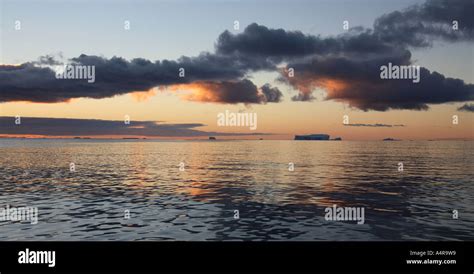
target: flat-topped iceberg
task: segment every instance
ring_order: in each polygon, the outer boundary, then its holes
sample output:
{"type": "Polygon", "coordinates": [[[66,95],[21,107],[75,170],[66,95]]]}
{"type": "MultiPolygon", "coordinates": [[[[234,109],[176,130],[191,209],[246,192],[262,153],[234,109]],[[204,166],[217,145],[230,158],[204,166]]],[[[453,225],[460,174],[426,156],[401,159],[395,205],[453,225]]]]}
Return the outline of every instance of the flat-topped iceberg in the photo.
{"type": "Polygon", "coordinates": [[[294,141],[295,140],[328,140],[330,139],[330,135],[324,134],[312,134],[308,135],[295,135],[294,141]]]}

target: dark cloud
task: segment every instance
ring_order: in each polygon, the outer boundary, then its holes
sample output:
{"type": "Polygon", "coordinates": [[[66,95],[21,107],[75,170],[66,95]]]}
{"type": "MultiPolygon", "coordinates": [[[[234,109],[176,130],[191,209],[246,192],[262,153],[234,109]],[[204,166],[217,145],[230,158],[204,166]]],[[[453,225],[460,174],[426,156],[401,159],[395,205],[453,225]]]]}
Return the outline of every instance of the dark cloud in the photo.
{"type": "Polygon", "coordinates": [[[356,27],[341,35],[324,38],[318,36],[306,35],[298,31],[286,31],[282,29],[270,29],[255,23],[248,26],[242,33],[232,34],[227,31],[220,35],[216,44],[216,51],[221,54],[249,55],[272,62],[287,62],[286,70],[282,70],[280,80],[293,86],[299,93],[292,97],[292,101],[311,101],[315,99],[312,92],[319,87],[327,92],[326,99],[342,101],[358,109],[383,111],[395,109],[427,110],[430,104],[438,104],[473,100],[473,86],[458,79],[448,78],[436,72],[431,72],[425,68],[421,68],[421,83],[414,84],[409,80],[401,80],[381,81],[380,76],[380,66],[390,63],[397,65],[413,65],[408,47],[423,47],[430,46],[433,39],[441,39],[453,42],[473,39],[473,17],[470,13],[473,9],[473,1],[439,1],[435,0],[382,16],[376,20],[373,30],[356,27]],[[459,21],[459,30],[452,30],[452,20],[459,21]],[[295,70],[295,78],[288,77],[288,71],[291,67],[295,70]]]}
{"type": "MultiPolygon", "coordinates": [[[[56,79],[55,71],[51,68],[37,66],[38,63],[26,63],[19,66],[12,66],[4,65],[0,66],[0,88],[5,92],[0,93],[0,102],[21,101],[44,102],[48,103],[69,101],[69,99],[85,97],[98,99],[105,98],[137,91],[145,91],[157,86],[164,86],[197,81],[218,81],[239,79],[244,76],[247,71],[253,69],[259,69],[261,64],[247,60],[236,62],[232,58],[204,53],[195,58],[183,57],[173,62],[168,60],[152,62],[148,60],[139,58],[128,61],[122,58],[116,57],[109,59],[97,56],[82,55],[71,60],[73,65],[95,66],[95,83],[90,83],[82,79],[70,79],[66,80],[56,79]],[[185,77],[179,77],[179,68],[184,68],[185,77]]],[[[49,65],[55,62],[46,56],[45,64],[49,65]]],[[[239,97],[239,90],[235,90],[234,97],[239,97]]]]}
{"type": "MultiPolygon", "coordinates": [[[[397,11],[383,16],[377,19],[374,25],[374,31],[358,27],[345,34],[336,37],[337,42],[333,42],[325,51],[315,50],[313,56],[290,60],[285,70],[281,70],[280,80],[293,86],[299,93],[292,97],[292,101],[310,101],[316,98],[312,94],[315,89],[321,88],[327,92],[326,99],[341,101],[359,109],[383,111],[390,109],[401,109],[424,110],[428,109],[430,104],[470,101],[474,97],[473,84],[465,84],[462,80],[445,77],[437,72],[431,72],[425,68],[421,68],[421,83],[415,84],[407,80],[380,81],[380,66],[390,63],[397,65],[408,65],[413,64],[408,47],[429,47],[434,39],[441,39],[452,42],[458,41],[473,40],[473,27],[474,17],[470,14],[474,7],[474,1],[439,1],[435,0],[411,7],[403,11],[397,11]],[[452,30],[452,20],[457,20],[459,24],[459,30],[452,30]],[[295,78],[290,78],[287,73],[290,68],[295,69],[295,78]]],[[[315,44],[316,38],[307,39],[305,44],[315,44]]],[[[255,42],[255,46],[264,41],[255,42]]]]}
{"type": "Polygon", "coordinates": [[[297,102],[308,102],[312,101],[316,99],[317,98],[312,95],[312,91],[310,92],[301,92],[296,95],[295,95],[291,97],[291,100],[297,102]]]}
{"type": "Polygon", "coordinates": [[[287,81],[291,85],[300,91],[299,97],[294,97],[293,100],[310,100],[314,89],[319,88],[326,90],[326,100],[334,100],[344,102],[351,106],[365,111],[369,110],[384,111],[391,109],[401,109],[424,110],[428,109],[428,104],[440,104],[450,102],[460,102],[474,100],[474,85],[465,83],[459,79],[448,78],[436,72],[431,72],[425,68],[420,67],[420,83],[415,83],[410,79],[403,80],[393,79],[388,80],[380,79],[380,66],[385,65],[390,61],[396,63],[407,64],[409,61],[407,56],[398,56],[398,57],[374,59],[370,60],[355,60],[343,57],[321,58],[315,58],[308,62],[288,65],[295,69],[295,76],[291,78],[283,72],[283,81],[287,81]]]}
{"type": "Polygon", "coordinates": [[[353,28],[348,32],[337,36],[323,38],[319,36],[307,35],[299,31],[286,31],[282,29],[270,29],[264,26],[253,23],[244,29],[243,33],[235,34],[226,31],[219,36],[216,45],[216,52],[221,55],[248,56],[267,64],[296,59],[314,55],[342,54],[347,55],[372,55],[392,52],[396,52],[397,48],[382,40],[374,34],[372,30],[359,27],[353,28]]]}
{"type": "Polygon", "coordinates": [[[458,108],[458,112],[459,111],[474,112],[474,104],[464,104],[464,105],[458,108]]]}
{"type": "MultiPolygon", "coordinates": [[[[61,61],[57,60],[54,55],[44,55],[46,56],[41,56],[39,57],[37,62],[33,62],[36,64],[43,65],[60,65],[62,64],[61,61]]],[[[58,57],[63,58],[61,52],[58,57]]]]}
{"type": "Polygon", "coordinates": [[[358,123],[356,124],[344,124],[344,126],[362,127],[405,127],[405,125],[401,124],[392,125],[388,124],[383,124],[379,123],[373,124],[362,124],[358,123]]]}
{"type": "Polygon", "coordinates": [[[196,82],[185,84],[175,85],[170,88],[173,90],[189,90],[193,92],[189,95],[184,97],[190,100],[204,102],[225,103],[234,104],[234,103],[257,104],[263,104],[271,102],[279,102],[282,95],[281,91],[277,88],[273,88],[268,84],[266,84],[259,89],[250,80],[245,79],[238,81],[216,81],[196,82]]]}
{"type": "Polygon", "coordinates": [[[244,29],[243,33],[237,34],[233,34],[228,31],[223,32],[218,38],[216,45],[216,49],[217,53],[226,55],[238,53],[244,55],[251,55],[259,57],[294,56],[303,56],[315,53],[318,49],[323,51],[330,47],[334,47],[337,42],[329,39],[319,39],[318,37],[306,35],[299,31],[286,31],[282,29],[270,29],[264,26],[253,23],[244,29]]]}
{"type": "Polygon", "coordinates": [[[125,136],[139,136],[162,137],[192,137],[207,136],[211,135],[216,136],[232,136],[255,135],[269,135],[265,133],[232,133],[210,132],[203,131],[195,129],[206,125],[198,123],[168,124],[158,121],[131,121],[130,124],[125,124],[124,121],[118,121],[87,119],[48,118],[21,117],[21,125],[15,125],[15,117],[0,117],[0,134],[15,135],[33,135],[56,136],[104,136],[108,135],[125,136]]]}
{"type": "Polygon", "coordinates": [[[474,16],[472,15],[474,8],[474,1],[470,0],[431,0],[419,5],[412,6],[402,11],[396,11],[382,16],[377,19],[374,24],[374,34],[384,41],[401,45],[419,47],[426,47],[432,44],[433,39],[441,39],[452,42],[457,41],[474,40],[474,16]],[[453,30],[453,20],[458,21],[458,30],[453,30]]]}
{"type": "Polygon", "coordinates": [[[283,96],[281,91],[277,88],[276,87],[272,87],[268,84],[264,84],[260,89],[263,94],[265,103],[266,102],[271,102],[276,103],[280,102],[283,96]]]}

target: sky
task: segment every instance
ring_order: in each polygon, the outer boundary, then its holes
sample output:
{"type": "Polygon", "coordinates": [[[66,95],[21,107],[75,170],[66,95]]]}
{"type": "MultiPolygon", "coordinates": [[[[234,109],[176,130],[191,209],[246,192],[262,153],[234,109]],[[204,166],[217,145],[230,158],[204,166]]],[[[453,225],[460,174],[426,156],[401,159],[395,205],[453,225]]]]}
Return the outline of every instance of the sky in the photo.
{"type": "Polygon", "coordinates": [[[295,134],[325,133],[348,140],[378,140],[389,137],[400,139],[473,139],[474,76],[472,1],[377,1],[373,0],[349,1],[239,1],[14,1],[0,0],[0,135],[45,136],[145,136],[155,138],[206,138],[211,135],[232,138],[292,139],[295,134]],[[55,80],[51,64],[71,63],[96,66],[96,82],[88,85],[82,80],[55,80]],[[421,66],[421,81],[416,85],[409,80],[381,80],[378,76],[380,66],[388,63],[421,66]],[[258,128],[253,131],[247,127],[217,126],[217,115],[226,112],[249,112],[258,114],[258,128]],[[13,124],[16,115],[23,117],[21,128],[13,124]],[[459,21],[459,28],[455,33],[450,26],[453,19],[459,21]],[[177,77],[180,67],[186,68],[186,76],[181,79],[177,77]],[[295,69],[295,76],[290,78],[287,71],[290,67],[295,69]],[[131,117],[129,126],[122,123],[125,116],[131,117]],[[349,22],[349,30],[342,28],[345,20],[349,22]],[[233,29],[236,19],[239,23],[239,30],[233,29]],[[346,114],[350,125],[342,124],[346,114]],[[130,29],[124,29],[125,21],[130,22],[130,29]],[[453,115],[457,115],[458,124],[453,124],[453,115]]]}

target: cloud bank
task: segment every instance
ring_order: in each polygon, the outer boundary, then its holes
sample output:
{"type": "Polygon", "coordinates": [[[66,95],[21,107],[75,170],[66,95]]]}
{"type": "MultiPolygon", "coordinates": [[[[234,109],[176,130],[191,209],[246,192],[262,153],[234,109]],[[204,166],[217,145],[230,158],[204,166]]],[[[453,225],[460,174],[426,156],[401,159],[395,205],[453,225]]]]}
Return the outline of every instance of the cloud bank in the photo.
{"type": "Polygon", "coordinates": [[[169,124],[159,121],[131,121],[130,124],[126,124],[122,121],[87,119],[53,118],[45,118],[21,117],[21,125],[15,125],[15,117],[5,117],[0,117],[0,134],[11,135],[33,135],[56,136],[138,136],[161,137],[185,137],[216,136],[233,136],[270,135],[267,133],[233,133],[209,132],[195,129],[206,125],[197,123],[169,124]]]}

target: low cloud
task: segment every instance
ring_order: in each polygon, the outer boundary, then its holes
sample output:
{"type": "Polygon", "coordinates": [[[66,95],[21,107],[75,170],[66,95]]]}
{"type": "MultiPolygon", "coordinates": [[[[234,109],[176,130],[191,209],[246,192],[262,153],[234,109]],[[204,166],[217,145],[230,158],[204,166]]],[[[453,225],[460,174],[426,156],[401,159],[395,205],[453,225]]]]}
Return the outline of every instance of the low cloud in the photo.
{"type": "Polygon", "coordinates": [[[233,133],[211,132],[196,129],[206,125],[197,123],[169,124],[159,121],[131,121],[129,125],[121,121],[86,119],[52,118],[21,117],[21,125],[15,125],[15,117],[0,117],[0,134],[11,135],[33,135],[56,136],[138,136],[161,137],[184,137],[215,136],[235,136],[258,135],[270,135],[267,133],[233,133]]]}

